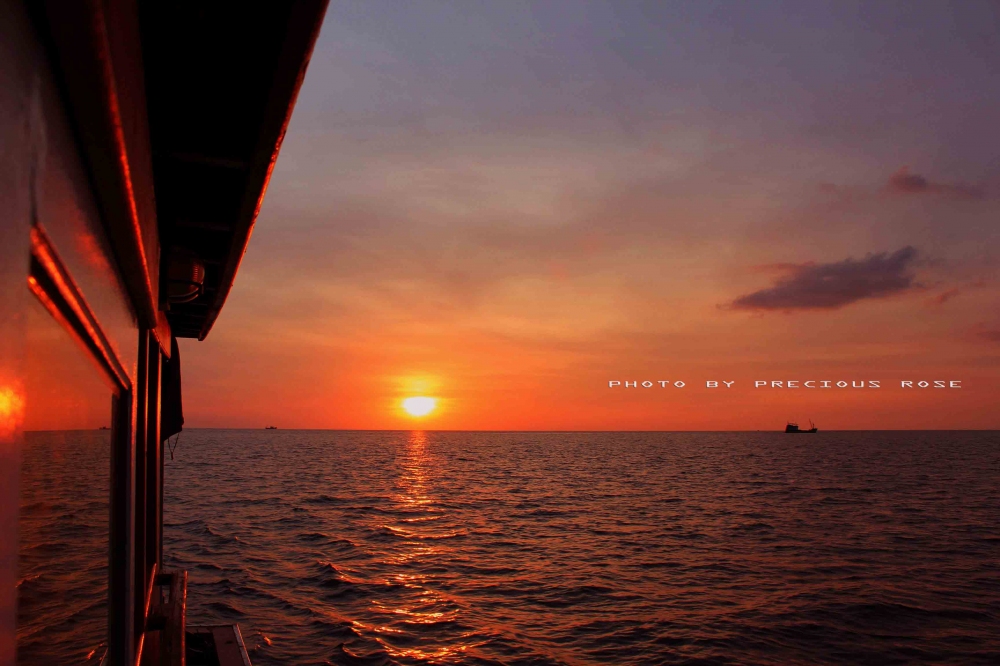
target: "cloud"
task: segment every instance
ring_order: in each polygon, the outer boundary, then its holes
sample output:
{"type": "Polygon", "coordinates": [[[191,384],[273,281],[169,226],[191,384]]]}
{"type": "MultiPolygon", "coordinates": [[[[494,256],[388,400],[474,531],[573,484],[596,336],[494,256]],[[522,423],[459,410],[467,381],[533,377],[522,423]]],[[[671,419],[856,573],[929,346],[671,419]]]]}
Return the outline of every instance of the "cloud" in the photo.
{"type": "Polygon", "coordinates": [[[941,306],[958,296],[970,291],[981,289],[987,286],[987,280],[981,279],[974,282],[949,289],[927,299],[925,303],[928,307],[941,306]]]}
{"type": "Polygon", "coordinates": [[[957,198],[978,199],[984,196],[982,190],[975,186],[959,183],[953,184],[934,182],[921,175],[910,172],[909,167],[903,166],[890,177],[885,186],[885,192],[898,195],[937,194],[957,198]]]}
{"type": "Polygon", "coordinates": [[[731,308],[749,310],[782,310],[835,309],[864,299],[885,297],[903,293],[916,287],[910,268],[917,255],[916,248],[908,246],[891,253],[870,254],[860,261],[849,258],[839,262],[822,264],[810,263],[785,265],[786,274],[776,280],[771,287],[740,296],[731,303],[731,308]]]}
{"type": "Polygon", "coordinates": [[[1000,329],[986,329],[978,332],[979,336],[984,339],[993,342],[1000,342],[1000,329]]]}
{"type": "Polygon", "coordinates": [[[925,303],[929,306],[942,305],[962,293],[961,288],[952,288],[934,296],[928,299],[925,303]]]}
{"type": "Polygon", "coordinates": [[[996,343],[1000,343],[1000,328],[994,323],[980,322],[973,326],[970,333],[980,340],[996,343]]]}

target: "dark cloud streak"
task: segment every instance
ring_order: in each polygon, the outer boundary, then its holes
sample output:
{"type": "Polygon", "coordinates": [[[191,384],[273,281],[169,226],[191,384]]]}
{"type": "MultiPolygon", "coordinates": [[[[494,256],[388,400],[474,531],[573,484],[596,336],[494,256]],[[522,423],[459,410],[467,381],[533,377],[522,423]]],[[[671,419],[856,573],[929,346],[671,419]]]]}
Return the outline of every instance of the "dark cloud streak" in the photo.
{"type": "Polygon", "coordinates": [[[1000,330],[983,330],[979,332],[979,336],[984,339],[988,341],[995,342],[1000,342],[1000,330]]]}
{"type": "Polygon", "coordinates": [[[958,288],[951,288],[927,300],[927,306],[941,306],[956,297],[962,293],[962,289],[958,288]]]}
{"type": "Polygon", "coordinates": [[[776,280],[771,287],[741,296],[731,303],[731,308],[756,311],[783,310],[836,309],[864,299],[888,297],[908,291],[916,287],[910,268],[918,253],[913,247],[908,246],[891,253],[870,254],[860,260],[848,258],[843,261],[823,264],[808,263],[785,266],[786,274],[776,280]]]}
{"type": "Polygon", "coordinates": [[[953,184],[934,182],[921,175],[910,172],[909,168],[904,166],[891,176],[885,186],[885,190],[891,194],[904,195],[935,194],[957,198],[976,199],[981,199],[984,195],[982,190],[972,185],[957,183],[953,184]]]}

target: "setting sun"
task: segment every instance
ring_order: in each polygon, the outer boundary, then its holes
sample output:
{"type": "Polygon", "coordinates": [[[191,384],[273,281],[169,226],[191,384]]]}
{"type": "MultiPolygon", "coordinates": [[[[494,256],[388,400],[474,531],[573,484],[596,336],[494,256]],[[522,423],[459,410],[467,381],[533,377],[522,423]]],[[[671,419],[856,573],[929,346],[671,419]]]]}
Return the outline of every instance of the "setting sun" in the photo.
{"type": "Polygon", "coordinates": [[[437,399],[429,397],[412,397],[402,400],[402,406],[405,411],[412,416],[418,417],[427,415],[435,409],[437,403],[437,399]]]}

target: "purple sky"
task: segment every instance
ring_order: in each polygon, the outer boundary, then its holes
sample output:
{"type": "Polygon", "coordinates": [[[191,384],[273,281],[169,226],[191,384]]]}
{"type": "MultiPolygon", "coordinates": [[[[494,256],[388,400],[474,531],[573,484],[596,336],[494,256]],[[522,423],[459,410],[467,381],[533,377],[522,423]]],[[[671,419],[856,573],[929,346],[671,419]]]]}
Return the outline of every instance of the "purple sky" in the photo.
{"type": "Polygon", "coordinates": [[[429,427],[507,428],[760,427],[805,409],[836,427],[996,427],[1000,322],[997,274],[1000,185],[1000,80],[1000,5],[995,2],[497,2],[332,2],[237,285],[209,340],[184,345],[186,368],[196,395],[192,425],[256,425],[262,420],[317,427],[410,427],[391,407],[402,395],[433,392],[448,406],[429,427]],[[864,371],[899,378],[922,373],[967,381],[961,397],[842,396],[813,404],[810,397],[739,394],[731,410],[692,390],[670,411],[657,401],[608,398],[607,380],[679,372],[694,379],[728,373],[744,382],[769,375],[853,374],[864,371]]]}

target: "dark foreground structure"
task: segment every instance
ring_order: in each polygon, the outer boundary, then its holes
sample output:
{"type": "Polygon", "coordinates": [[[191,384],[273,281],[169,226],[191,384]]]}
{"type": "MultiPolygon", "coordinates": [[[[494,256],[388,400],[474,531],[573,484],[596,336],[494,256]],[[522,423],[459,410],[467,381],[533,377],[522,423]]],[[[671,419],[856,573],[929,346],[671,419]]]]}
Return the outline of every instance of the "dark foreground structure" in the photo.
{"type": "MultiPolygon", "coordinates": [[[[131,0],[81,0],[77,2],[0,0],[0,666],[14,665],[17,646],[18,549],[19,472],[26,409],[32,409],[25,357],[27,314],[34,298],[78,344],[109,389],[110,446],[106,474],[94,479],[109,486],[106,575],[106,640],[86,660],[110,665],[161,664],[206,663],[249,663],[237,627],[185,627],[186,573],[162,568],[162,442],[183,425],[177,338],[206,338],[230,291],[264,195],[325,10],[326,0],[260,3],[138,2],[131,0]]],[[[62,370],[53,358],[50,375],[62,370]]]]}
{"type": "Polygon", "coordinates": [[[810,427],[807,429],[802,429],[797,422],[791,421],[788,422],[784,431],[786,433],[814,433],[818,432],[818,429],[810,419],[810,427]]]}

